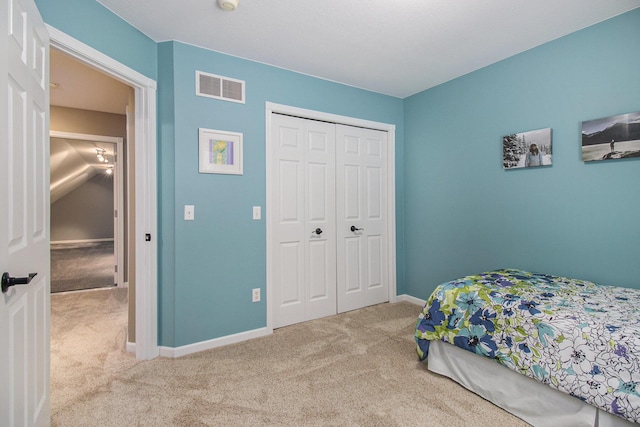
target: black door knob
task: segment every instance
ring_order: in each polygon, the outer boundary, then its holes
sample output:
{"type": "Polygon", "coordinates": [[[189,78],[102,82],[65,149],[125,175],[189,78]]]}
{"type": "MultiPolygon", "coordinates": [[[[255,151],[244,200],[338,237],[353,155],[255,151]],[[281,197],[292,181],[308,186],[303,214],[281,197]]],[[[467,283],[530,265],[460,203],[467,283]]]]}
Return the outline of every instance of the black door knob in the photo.
{"type": "Polygon", "coordinates": [[[321,228],[317,228],[311,233],[316,233],[314,234],[319,235],[324,231],[321,228]]]}
{"type": "Polygon", "coordinates": [[[22,277],[18,278],[10,276],[8,272],[4,272],[1,281],[1,285],[2,293],[6,293],[9,287],[16,285],[25,285],[30,283],[33,278],[38,274],[36,273],[29,273],[29,277],[22,277]]]}
{"type": "Polygon", "coordinates": [[[357,231],[361,231],[365,229],[361,228],[359,228],[353,225],[350,228],[351,231],[353,232],[357,231]]]}

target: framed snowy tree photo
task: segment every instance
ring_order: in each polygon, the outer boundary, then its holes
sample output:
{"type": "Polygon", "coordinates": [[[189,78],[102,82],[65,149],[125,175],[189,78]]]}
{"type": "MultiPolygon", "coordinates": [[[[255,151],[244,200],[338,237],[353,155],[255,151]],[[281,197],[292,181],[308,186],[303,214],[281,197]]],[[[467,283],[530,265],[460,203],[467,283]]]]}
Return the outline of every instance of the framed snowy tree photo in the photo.
{"type": "Polygon", "coordinates": [[[552,147],[551,128],[541,129],[507,135],[503,136],[503,169],[509,169],[548,166],[552,164],[552,147]]]}

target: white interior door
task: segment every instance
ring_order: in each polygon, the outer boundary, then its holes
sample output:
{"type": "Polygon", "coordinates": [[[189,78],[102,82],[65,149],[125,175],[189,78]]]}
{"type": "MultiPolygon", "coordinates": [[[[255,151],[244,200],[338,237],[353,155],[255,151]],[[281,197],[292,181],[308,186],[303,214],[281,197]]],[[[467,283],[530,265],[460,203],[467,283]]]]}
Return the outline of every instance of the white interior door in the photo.
{"type": "Polygon", "coordinates": [[[49,263],[49,126],[48,87],[49,81],[48,34],[33,0],[9,0],[1,2],[0,31],[0,121],[0,227],[0,272],[9,274],[3,277],[26,278],[31,277],[30,273],[37,273],[28,284],[16,284],[0,294],[0,418],[0,426],[28,426],[49,424],[49,294],[50,290],[49,263]]]}
{"type": "Polygon", "coordinates": [[[274,146],[273,166],[275,187],[272,202],[275,206],[271,219],[276,236],[272,244],[273,262],[272,267],[274,288],[272,293],[274,312],[274,328],[336,314],[335,170],[335,129],[333,124],[301,119],[282,115],[272,115],[271,139],[274,146]]]}
{"type": "Polygon", "coordinates": [[[337,206],[337,253],[338,313],[389,301],[387,238],[387,132],[343,125],[337,125],[337,206]]]}

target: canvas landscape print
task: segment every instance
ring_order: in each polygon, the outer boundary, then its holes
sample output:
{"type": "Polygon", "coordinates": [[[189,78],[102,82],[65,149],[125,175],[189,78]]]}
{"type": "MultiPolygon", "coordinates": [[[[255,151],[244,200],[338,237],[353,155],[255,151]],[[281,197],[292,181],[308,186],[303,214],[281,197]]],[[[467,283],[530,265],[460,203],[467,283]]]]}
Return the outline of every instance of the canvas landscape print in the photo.
{"type": "Polygon", "coordinates": [[[511,169],[552,165],[552,153],[551,128],[542,129],[507,135],[503,137],[503,169],[511,169]]]}
{"type": "Polygon", "coordinates": [[[593,161],[640,157],[640,112],[635,112],[582,122],[582,161],[593,161]]]}

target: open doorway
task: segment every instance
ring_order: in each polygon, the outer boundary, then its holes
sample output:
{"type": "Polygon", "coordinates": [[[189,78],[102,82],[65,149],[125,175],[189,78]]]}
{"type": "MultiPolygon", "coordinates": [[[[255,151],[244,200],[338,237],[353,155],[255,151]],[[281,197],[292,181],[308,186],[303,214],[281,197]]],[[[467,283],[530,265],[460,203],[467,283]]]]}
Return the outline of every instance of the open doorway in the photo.
{"type": "MultiPolygon", "coordinates": [[[[157,339],[158,324],[157,309],[157,257],[156,134],[156,81],[60,31],[48,26],[51,50],[57,50],[76,60],[86,67],[99,72],[133,89],[126,113],[127,120],[126,127],[127,140],[125,152],[126,162],[125,174],[128,182],[127,194],[128,220],[125,224],[129,254],[126,264],[128,291],[127,351],[136,353],[136,359],[151,359],[160,355],[157,339]]],[[[98,94],[98,87],[89,86],[84,89],[83,95],[92,97],[98,94]]],[[[109,133],[98,131],[74,130],[77,132],[104,135],[109,133]]],[[[55,114],[51,113],[51,130],[56,130],[55,114]]],[[[80,128],[85,124],[81,121],[73,123],[80,128]]]]}
{"type": "Polygon", "coordinates": [[[134,141],[128,134],[130,127],[128,121],[135,102],[134,88],[115,79],[55,48],[50,48],[50,169],[51,307],[50,316],[51,408],[61,407],[68,399],[86,394],[92,371],[100,368],[109,369],[109,361],[116,357],[129,361],[135,360],[127,350],[132,337],[131,327],[135,322],[135,300],[129,292],[127,267],[130,253],[128,234],[130,213],[128,188],[135,175],[126,155],[134,141]]]}
{"type": "Polygon", "coordinates": [[[52,292],[107,287],[116,285],[126,287],[128,277],[127,270],[129,252],[126,229],[128,224],[127,183],[126,153],[130,140],[127,136],[129,126],[127,113],[133,109],[134,89],[129,86],[55,48],[50,48],[51,209],[52,268],[52,292]],[[93,269],[85,264],[95,264],[93,269]],[[73,262],[76,254],[78,262],[73,262]]]}
{"type": "Polygon", "coordinates": [[[128,136],[128,112],[133,110],[134,88],[125,84],[55,48],[50,48],[50,167],[51,189],[50,193],[51,257],[51,293],[115,287],[127,287],[129,252],[127,233],[129,212],[128,205],[127,153],[130,143],[128,136]]]}
{"type": "Polygon", "coordinates": [[[123,170],[123,138],[52,131],[50,136],[51,158],[51,213],[50,217],[51,233],[51,293],[106,288],[115,286],[126,287],[125,274],[125,259],[127,251],[125,239],[124,220],[127,212],[124,195],[126,186],[123,170]]]}

